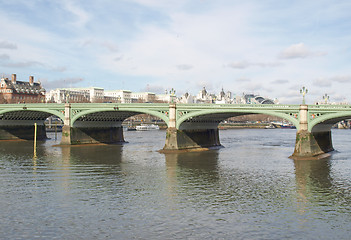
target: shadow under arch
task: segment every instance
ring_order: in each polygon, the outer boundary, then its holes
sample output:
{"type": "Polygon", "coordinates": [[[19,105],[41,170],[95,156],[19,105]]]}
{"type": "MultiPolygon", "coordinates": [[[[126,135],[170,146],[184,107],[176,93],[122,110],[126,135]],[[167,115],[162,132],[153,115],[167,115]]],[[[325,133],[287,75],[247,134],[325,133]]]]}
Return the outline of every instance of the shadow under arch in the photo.
{"type": "Polygon", "coordinates": [[[145,111],[133,110],[128,111],[128,109],[108,110],[104,109],[100,110],[95,109],[91,110],[82,112],[81,112],[74,116],[71,127],[65,125],[63,131],[63,137],[61,143],[65,145],[76,144],[82,144],[103,143],[110,144],[121,143],[125,142],[124,138],[123,127],[122,125],[124,121],[131,117],[136,116],[142,114],[149,114],[147,115],[159,119],[167,124],[164,117],[160,118],[160,114],[156,114],[155,112],[146,110],[145,111]]]}
{"type": "Polygon", "coordinates": [[[299,127],[299,123],[297,117],[298,112],[297,108],[294,113],[291,109],[291,111],[289,114],[283,111],[279,111],[279,108],[275,111],[269,111],[257,109],[222,109],[219,107],[215,108],[190,112],[181,116],[177,121],[177,129],[185,129],[191,127],[185,125],[191,125],[191,123],[202,122],[208,123],[212,123],[214,127],[224,120],[233,117],[255,114],[263,114],[278,117],[286,120],[290,122],[297,128],[299,127]]]}
{"type": "Polygon", "coordinates": [[[3,111],[0,115],[0,140],[34,140],[35,122],[37,125],[37,140],[43,140],[47,139],[46,132],[45,123],[44,123],[47,118],[54,115],[59,118],[62,118],[58,112],[51,111],[35,110],[28,110],[25,109],[21,110],[3,111]]]}
{"type": "Polygon", "coordinates": [[[309,126],[309,130],[311,133],[315,142],[315,143],[322,152],[326,153],[334,151],[331,130],[335,124],[341,121],[351,118],[351,114],[340,113],[336,113],[338,114],[328,114],[324,116],[324,115],[315,119],[311,120],[311,124],[309,126]]]}
{"type": "Polygon", "coordinates": [[[221,147],[219,132],[219,125],[222,121],[230,118],[248,115],[263,114],[270,116],[278,117],[288,121],[298,128],[299,124],[297,118],[297,114],[281,112],[279,111],[275,112],[273,111],[268,113],[263,110],[251,109],[224,109],[217,108],[213,109],[209,109],[191,112],[184,115],[177,119],[177,128],[168,130],[166,141],[163,151],[174,150],[181,150],[193,148],[206,148],[221,147]]]}

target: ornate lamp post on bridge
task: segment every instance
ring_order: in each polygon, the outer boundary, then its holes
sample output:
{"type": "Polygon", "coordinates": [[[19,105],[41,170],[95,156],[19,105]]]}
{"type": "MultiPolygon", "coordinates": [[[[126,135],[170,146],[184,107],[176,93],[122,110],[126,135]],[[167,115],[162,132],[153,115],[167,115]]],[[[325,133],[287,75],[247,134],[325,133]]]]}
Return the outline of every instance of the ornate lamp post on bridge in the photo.
{"type": "Polygon", "coordinates": [[[325,104],[328,104],[329,97],[326,92],[324,96],[323,97],[323,98],[325,102],[325,104]]]}
{"type": "Polygon", "coordinates": [[[171,101],[171,103],[174,103],[175,91],[176,93],[175,89],[172,88],[170,91],[171,101]]]}
{"type": "Polygon", "coordinates": [[[171,132],[176,130],[176,104],[174,102],[175,90],[172,88],[170,91],[170,97],[171,97],[170,101],[171,101],[169,105],[169,119],[168,130],[172,131],[171,132]]]}
{"type": "Polygon", "coordinates": [[[301,90],[300,88],[300,93],[301,93],[303,97],[302,104],[305,105],[305,96],[308,92],[308,89],[303,86],[301,90]]]}
{"type": "Polygon", "coordinates": [[[65,98],[66,102],[67,105],[69,103],[69,99],[70,95],[69,91],[66,90],[65,95],[66,100],[65,98]]]}

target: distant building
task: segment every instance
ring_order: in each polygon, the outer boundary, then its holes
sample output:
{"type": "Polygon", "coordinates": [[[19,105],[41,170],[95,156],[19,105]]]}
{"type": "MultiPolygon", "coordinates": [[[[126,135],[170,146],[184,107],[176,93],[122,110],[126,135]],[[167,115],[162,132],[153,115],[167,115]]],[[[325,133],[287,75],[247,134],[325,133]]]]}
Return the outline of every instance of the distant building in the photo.
{"type": "Polygon", "coordinates": [[[154,102],[156,98],[156,95],[154,93],[146,92],[137,92],[133,93],[132,91],[131,95],[132,101],[133,103],[140,102],[154,102]]]}
{"type": "Polygon", "coordinates": [[[231,92],[228,91],[226,94],[223,89],[223,87],[221,91],[219,94],[215,99],[215,103],[218,104],[230,104],[232,103],[231,96],[232,95],[231,92]]]}
{"type": "Polygon", "coordinates": [[[205,87],[203,87],[203,88],[198,94],[196,97],[196,103],[211,103],[213,102],[213,98],[207,91],[205,87]]]}
{"type": "Polygon", "coordinates": [[[187,92],[179,98],[176,97],[174,90],[168,91],[166,90],[164,94],[157,94],[149,92],[132,92],[128,90],[104,90],[103,88],[93,87],[88,88],[63,88],[49,91],[46,96],[47,102],[55,102],[59,103],[72,102],[70,103],[79,102],[106,103],[168,103],[172,102],[177,103],[194,104],[192,103],[217,104],[278,104],[278,99],[273,100],[253,93],[248,94],[236,95],[229,91],[225,92],[223,88],[221,90],[218,95],[207,92],[205,87],[195,96],[193,96],[187,92]]]}
{"type": "Polygon", "coordinates": [[[53,90],[52,90],[48,92],[46,96],[46,102],[65,103],[67,102],[72,103],[86,103],[90,102],[90,91],[86,90],[76,89],[61,88],[53,90]]]}
{"type": "Polygon", "coordinates": [[[155,97],[156,97],[155,101],[158,102],[164,103],[168,103],[172,102],[173,99],[173,102],[177,102],[177,98],[175,94],[176,93],[172,91],[174,90],[168,91],[166,89],[164,94],[156,94],[155,97]]]}
{"type": "Polygon", "coordinates": [[[94,87],[91,87],[87,88],[59,88],[51,91],[47,93],[46,98],[47,102],[66,103],[64,102],[76,103],[80,103],[78,102],[85,103],[91,102],[94,103],[102,103],[105,101],[104,94],[104,89],[102,88],[94,87]]]}
{"type": "Polygon", "coordinates": [[[81,88],[81,90],[85,90],[89,91],[90,95],[90,102],[95,103],[100,103],[104,102],[104,89],[102,88],[95,87],[91,87],[89,88],[81,88]]]}
{"type": "Polygon", "coordinates": [[[195,100],[193,96],[191,96],[187,91],[180,99],[179,101],[180,103],[189,104],[195,103],[195,100]]]}
{"type": "Polygon", "coordinates": [[[110,100],[111,102],[126,103],[132,103],[131,93],[132,93],[131,91],[127,90],[105,90],[104,95],[105,93],[105,100],[110,100]]]}
{"type": "Polygon", "coordinates": [[[45,102],[45,90],[42,86],[40,82],[34,82],[34,77],[32,76],[29,77],[29,82],[17,81],[16,74],[12,74],[11,81],[7,78],[1,78],[0,85],[0,103],[40,103],[45,102]]]}

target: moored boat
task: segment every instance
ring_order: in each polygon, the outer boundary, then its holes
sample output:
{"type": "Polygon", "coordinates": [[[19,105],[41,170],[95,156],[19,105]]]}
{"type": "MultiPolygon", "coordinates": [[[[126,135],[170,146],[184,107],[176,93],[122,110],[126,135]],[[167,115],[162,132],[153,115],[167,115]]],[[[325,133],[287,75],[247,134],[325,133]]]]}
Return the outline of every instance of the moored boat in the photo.
{"type": "Polygon", "coordinates": [[[136,130],[139,131],[144,131],[155,130],[159,130],[159,126],[154,124],[142,124],[138,126],[136,126],[136,130]]]}

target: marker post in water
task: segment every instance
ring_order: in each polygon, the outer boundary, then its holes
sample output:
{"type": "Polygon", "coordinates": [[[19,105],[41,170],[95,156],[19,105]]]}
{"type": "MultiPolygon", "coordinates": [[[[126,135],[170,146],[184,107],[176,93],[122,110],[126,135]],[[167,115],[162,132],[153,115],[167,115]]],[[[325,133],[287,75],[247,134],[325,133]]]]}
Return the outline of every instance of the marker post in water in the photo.
{"type": "Polygon", "coordinates": [[[36,148],[37,134],[37,123],[34,123],[34,158],[36,158],[37,157],[36,152],[36,148]]]}

